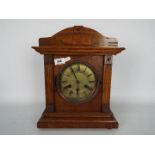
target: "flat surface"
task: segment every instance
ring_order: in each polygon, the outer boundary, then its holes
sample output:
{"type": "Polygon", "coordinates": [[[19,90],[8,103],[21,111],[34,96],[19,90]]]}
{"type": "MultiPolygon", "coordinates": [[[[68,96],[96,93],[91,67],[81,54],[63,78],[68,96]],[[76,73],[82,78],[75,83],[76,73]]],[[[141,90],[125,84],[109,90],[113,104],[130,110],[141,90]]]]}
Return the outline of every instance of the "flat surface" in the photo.
{"type": "Polygon", "coordinates": [[[44,109],[43,104],[44,103],[30,104],[20,104],[22,105],[16,104],[12,104],[0,105],[0,134],[29,135],[29,134],[34,135],[38,134],[65,135],[74,135],[72,134],[79,135],[104,135],[109,134],[107,135],[124,134],[155,134],[155,105],[151,104],[124,104],[120,102],[120,103],[114,104],[113,103],[111,108],[115,115],[115,116],[119,123],[119,128],[117,129],[109,129],[111,130],[105,129],[39,129],[35,126],[40,116],[44,109]]]}

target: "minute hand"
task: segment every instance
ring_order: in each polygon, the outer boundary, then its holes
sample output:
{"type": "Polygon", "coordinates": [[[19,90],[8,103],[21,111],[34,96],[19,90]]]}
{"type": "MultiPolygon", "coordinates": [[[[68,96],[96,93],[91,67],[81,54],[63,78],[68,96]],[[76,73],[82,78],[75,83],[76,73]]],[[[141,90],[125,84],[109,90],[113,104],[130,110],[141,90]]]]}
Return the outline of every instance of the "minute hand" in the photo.
{"type": "Polygon", "coordinates": [[[72,68],[71,66],[71,70],[73,73],[77,83],[79,83],[79,80],[78,80],[76,75],[73,69],[72,68]]]}

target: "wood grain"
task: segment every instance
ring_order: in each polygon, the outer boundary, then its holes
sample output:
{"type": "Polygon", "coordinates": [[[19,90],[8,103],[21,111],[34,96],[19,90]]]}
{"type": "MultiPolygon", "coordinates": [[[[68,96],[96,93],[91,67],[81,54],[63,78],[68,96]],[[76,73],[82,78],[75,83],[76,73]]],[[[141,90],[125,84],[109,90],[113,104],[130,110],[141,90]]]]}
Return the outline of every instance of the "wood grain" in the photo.
{"type": "Polygon", "coordinates": [[[102,55],[100,56],[105,55],[115,55],[119,53],[126,48],[108,47],[57,47],[53,46],[55,47],[49,46],[42,46],[38,47],[34,46],[32,48],[34,49],[41,54],[45,54],[60,55],[102,55]]]}
{"type": "Polygon", "coordinates": [[[57,46],[61,47],[68,46],[87,46],[96,47],[100,47],[105,45],[104,42],[106,42],[106,38],[108,38],[104,36],[100,33],[93,29],[87,27],[81,26],[73,26],[75,27],[70,27],[62,30],[54,35],[50,37],[44,38],[40,38],[39,41],[39,45],[42,46],[57,46]]]}
{"type": "Polygon", "coordinates": [[[113,115],[114,114],[110,111],[109,113],[70,113],[62,113],[56,112],[58,113],[52,113],[44,112],[37,125],[38,128],[107,128],[109,129],[114,128],[118,128],[118,123],[113,115]]]}
{"type": "Polygon", "coordinates": [[[53,57],[52,55],[48,56],[50,55],[44,55],[44,64],[45,80],[45,88],[46,104],[46,109],[49,111],[53,112],[54,110],[54,82],[55,84],[54,77],[54,68],[53,61],[53,57]]]}
{"type": "MultiPolygon", "coordinates": [[[[104,64],[103,75],[103,79],[102,92],[103,90],[102,95],[102,111],[105,112],[109,112],[110,110],[110,94],[111,84],[112,68],[112,64],[105,64],[105,59],[106,55],[104,58],[104,64]]],[[[112,60],[112,55],[111,58],[112,60]]]]}

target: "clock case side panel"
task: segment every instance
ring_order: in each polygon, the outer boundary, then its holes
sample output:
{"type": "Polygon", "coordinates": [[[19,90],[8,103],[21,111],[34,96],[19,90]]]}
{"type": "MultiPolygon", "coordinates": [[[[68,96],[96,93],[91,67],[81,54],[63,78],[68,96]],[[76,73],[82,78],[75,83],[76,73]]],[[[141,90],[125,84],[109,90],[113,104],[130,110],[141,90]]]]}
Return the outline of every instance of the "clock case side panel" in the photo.
{"type": "Polygon", "coordinates": [[[54,112],[55,110],[54,94],[54,82],[55,84],[54,75],[54,69],[53,56],[51,55],[44,55],[44,68],[45,84],[45,93],[46,103],[46,107],[45,111],[50,112],[54,112]]]}
{"type": "Polygon", "coordinates": [[[102,82],[103,80],[102,89],[102,112],[106,113],[110,112],[110,98],[111,86],[112,70],[112,60],[113,56],[111,55],[105,55],[103,59],[103,67],[102,82]]]}

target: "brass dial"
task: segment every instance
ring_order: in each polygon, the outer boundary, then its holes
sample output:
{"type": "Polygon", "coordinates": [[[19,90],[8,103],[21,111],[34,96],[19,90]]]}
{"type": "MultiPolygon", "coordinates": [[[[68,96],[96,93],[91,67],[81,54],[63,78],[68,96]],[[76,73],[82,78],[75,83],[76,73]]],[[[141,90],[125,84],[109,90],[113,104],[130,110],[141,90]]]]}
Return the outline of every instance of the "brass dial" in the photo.
{"type": "Polygon", "coordinates": [[[67,100],[73,103],[77,103],[86,101],[90,99],[94,94],[97,88],[97,77],[94,71],[88,66],[84,64],[80,63],[75,63],[66,67],[61,73],[58,77],[58,88],[61,95],[67,100]]]}

